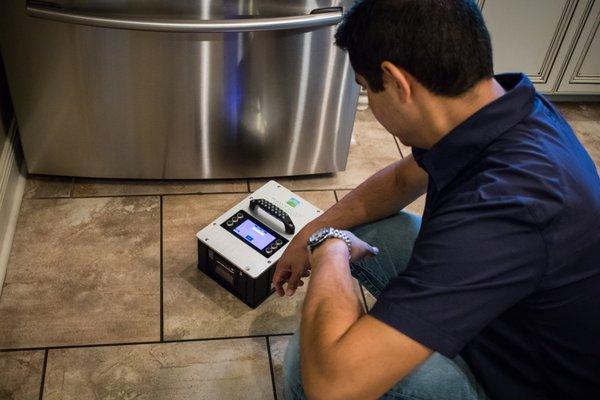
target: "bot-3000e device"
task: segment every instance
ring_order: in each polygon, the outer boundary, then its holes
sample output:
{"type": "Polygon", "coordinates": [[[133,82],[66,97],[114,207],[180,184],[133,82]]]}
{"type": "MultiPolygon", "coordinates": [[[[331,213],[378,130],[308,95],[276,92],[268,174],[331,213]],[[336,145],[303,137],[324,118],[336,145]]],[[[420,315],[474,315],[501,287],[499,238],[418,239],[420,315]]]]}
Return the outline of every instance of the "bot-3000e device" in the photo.
{"type": "Polygon", "coordinates": [[[319,209],[276,182],[271,180],[215,220],[197,233],[198,245],[198,268],[251,307],[256,307],[274,291],[271,283],[276,263],[296,233],[321,213],[319,209]]]}

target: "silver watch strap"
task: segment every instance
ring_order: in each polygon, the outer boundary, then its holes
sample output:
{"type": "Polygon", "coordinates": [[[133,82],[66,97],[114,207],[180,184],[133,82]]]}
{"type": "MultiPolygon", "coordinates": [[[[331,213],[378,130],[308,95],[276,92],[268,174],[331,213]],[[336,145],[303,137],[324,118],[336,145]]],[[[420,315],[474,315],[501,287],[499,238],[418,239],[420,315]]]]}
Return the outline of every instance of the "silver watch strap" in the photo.
{"type": "Polygon", "coordinates": [[[351,252],[352,248],[350,238],[342,231],[338,229],[333,228],[328,238],[335,238],[342,239],[346,244],[348,248],[349,254],[349,259],[351,259],[351,252]]]}

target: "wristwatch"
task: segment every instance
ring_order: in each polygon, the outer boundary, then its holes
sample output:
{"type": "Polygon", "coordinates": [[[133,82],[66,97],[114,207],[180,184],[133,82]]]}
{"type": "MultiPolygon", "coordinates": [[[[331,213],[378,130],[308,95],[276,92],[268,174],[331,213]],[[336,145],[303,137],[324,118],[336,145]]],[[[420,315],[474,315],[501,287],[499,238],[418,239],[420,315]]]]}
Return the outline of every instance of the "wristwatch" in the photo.
{"type": "Polygon", "coordinates": [[[332,227],[325,227],[319,229],[310,236],[307,242],[308,251],[312,253],[313,250],[328,239],[331,238],[338,238],[344,240],[348,248],[349,254],[349,258],[350,260],[351,248],[351,243],[349,237],[345,233],[340,230],[336,229],[332,227]]]}

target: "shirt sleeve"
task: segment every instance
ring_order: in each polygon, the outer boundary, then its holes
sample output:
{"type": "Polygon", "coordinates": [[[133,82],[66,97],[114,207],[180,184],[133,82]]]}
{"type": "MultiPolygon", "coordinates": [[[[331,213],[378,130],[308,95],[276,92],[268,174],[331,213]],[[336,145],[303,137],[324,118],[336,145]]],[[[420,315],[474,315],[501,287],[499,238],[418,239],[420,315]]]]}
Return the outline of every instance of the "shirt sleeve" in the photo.
{"type": "Polygon", "coordinates": [[[431,349],[451,358],[456,356],[467,343],[490,322],[534,290],[545,269],[547,260],[545,243],[526,206],[515,201],[498,200],[493,202],[489,200],[478,204],[459,206],[432,215],[428,220],[424,221],[405,272],[390,281],[371,310],[370,315],[393,327],[431,349]]]}

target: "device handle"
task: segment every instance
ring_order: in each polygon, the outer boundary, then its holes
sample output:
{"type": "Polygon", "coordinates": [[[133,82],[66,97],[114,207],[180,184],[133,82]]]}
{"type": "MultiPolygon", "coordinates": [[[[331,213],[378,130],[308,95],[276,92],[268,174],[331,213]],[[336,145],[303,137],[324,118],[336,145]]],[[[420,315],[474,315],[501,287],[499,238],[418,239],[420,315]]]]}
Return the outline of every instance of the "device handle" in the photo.
{"type": "Polygon", "coordinates": [[[285,30],[319,27],[338,24],[342,17],[342,7],[332,7],[313,10],[310,14],[294,16],[267,18],[250,18],[219,20],[179,20],[126,18],[122,16],[106,16],[63,9],[52,3],[27,1],[27,12],[29,16],[62,22],[76,24],[109,28],[149,31],[160,31],[200,33],[262,31],[285,30]]]}
{"type": "Polygon", "coordinates": [[[289,234],[295,234],[295,226],[292,221],[289,215],[284,211],[270,202],[265,199],[252,199],[249,206],[250,210],[254,211],[257,207],[262,209],[270,215],[279,221],[282,222],[285,228],[285,232],[289,234]]]}

